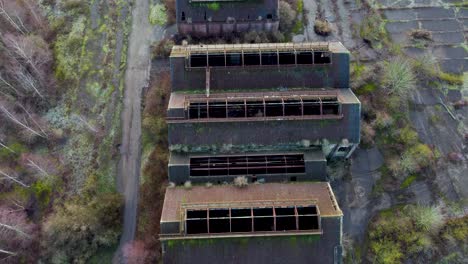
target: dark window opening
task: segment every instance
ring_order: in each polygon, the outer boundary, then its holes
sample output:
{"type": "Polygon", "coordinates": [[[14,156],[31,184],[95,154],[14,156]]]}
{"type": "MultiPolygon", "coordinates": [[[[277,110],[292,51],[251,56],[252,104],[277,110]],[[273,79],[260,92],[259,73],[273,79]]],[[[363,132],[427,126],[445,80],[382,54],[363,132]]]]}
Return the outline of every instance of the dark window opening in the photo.
{"type": "Polygon", "coordinates": [[[297,181],[297,177],[295,176],[291,177],[290,178],[291,183],[292,182],[296,182],[297,181]]]}
{"type": "Polygon", "coordinates": [[[252,226],[251,209],[233,209],[235,208],[231,209],[231,232],[252,232],[252,226]]]}
{"type": "Polygon", "coordinates": [[[322,110],[324,115],[338,115],[339,113],[339,103],[335,100],[337,99],[330,99],[326,98],[328,99],[322,99],[323,107],[322,105],[322,110]]]}
{"type": "Polygon", "coordinates": [[[209,212],[209,221],[210,233],[226,233],[230,232],[229,210],[227,209],[210,209],[209,212]]]}
{"type": "Polygon", "coordinates": [[[350,151],[350,147],[349,146],[345,147],[343,146],[338,148],[338,152],[349,152],[350,151]]]}
{"type": "Polygon", "coordinates": [[[212,67],[219,66],[225,66],[225,58],[224,54],[211,54],[208,56],[208,60],[209,66],[214,66],[212,67]]]}
{"type": "Polygon", "coordinates": [[[185,19],[185,12],[182,12],[181,15],[181,21],[185,21],[186,17],[185,19]]]}
{"type": "Polygon", "coordinates": [[[260,54],[256,53],[247,53],[245,54],[244,55],[244,65],[251,66],[260,65],[260,54]]]}
{"type": "Polygon", "coordinates": [[[290,99],[286,101],[285,102],[285,115],[288,116],[301,116],[302,114],[302,108],[301,101],[296,99],[290,99]]]}
{"type": "Polygon", "coordinates": [[[295,173],[305,173],[305,164],[303,155],[299,154],[290,154],[288,155],[262,155],[240,156],[205,157],[195,158],[190,158],[190,176],[194,177],[201,176],[225,176],[248,175],[276,174],[295,173]]]}
{"type": "Polygon", "coordinates": [[[193,67],[206,67],[207,65],[207,56],[204,54],[199,54],[197,55],[191,55],[190,58],[190,66],[193,67]]]}
{"type": "Polygon", "coordinates": [[[297,64],[313,64],[313,53],[311,52],[298,52],[297,55],[297,64]]]}
{"type": "Polygon", "coordinates": [[[225,118],[227,117],[226,108],[226,102],[209,102],[209,117],[212,118],[225,118]]]}
{"type": "Polygon", "coordinates": [[[282,101],[278,100],[276,101],[266,101],[266,116],[272,117],[279,116],[283,116],[283,106],[282,101]]]}
{"type": "Polygon", "coordinates": [[[273,209],[271,208],[255,208],[253,209],[254,221],[254,231],[274,231],[274,224],[273,209]]]}
{"type": "Polygon", "coordinates": [[[204,13],[204,19],[206,22],[207,19],[206,10],[204,13]]]}
{"type": "Polygon", "coordinates": [[[331,63],[331,59],[330,54],[329,52],[315,52],[314,55],[314,63],[317,64],[327,64],[331,63]]]}
{"type": "Polygon", "coordinates": [[[228,118],[244,118],[245,116],[245,107],[244,102],[228,102],[227,106],[228,108],[228,118]]]}
{"type": "Polygon", "coordinates": [[[273,232],[317,230],[320,228],[320,220],[317,209],[314,204],[309,206],[299,206],[277,207],[269,206],[263,207],[241,208],[233,208],[229,209],[221,208],[211,208],[207,210],[187,210],[186,231],[187,234],[227,233],[264,232],[273,232]]]}
{"type": "Polygon", "coordinates": [[[264,107],[263,102],[251,102],[247,101],[246,103],[247,107],[247,117],[263,117],[264,115],[264,107]]]}
{"type": "Polygon", "coordinates": [[[208,118],[208,110],[207,112],[208,107],[206,103],[202,102],[204,103],[190,103],[189,109],[188,110],[190,119],[199,119],[208,118]]]}
{"type": "Polygon", "coordinates": [[[208,106],[206,101],[198,102],[190,102],[188,109],[188,119],[219,118],[251,118],[274,117],[301,116],[336,115],[340,115],[340,104],[336,97],[334,98],[312,99],[306,98],[290,97],[282,100],[270,98],[254,98],[249,98],[245,101],[240,99],[228,101],[227,103],[221,99],[208,99],[208,106]]]}
{"type": "Polygon", "coordinates": [[[276,230],[278,231],[297,230],[296,224],[296,220],[295,211],[294,207],[289,207],[285,208],[275,208],[276,218],[276,230]]]}
{"type": "Polygon", "coordinates": [[[313,100],[315,99],[310,100],[303,100],[304,108],[304,115],[320,115],[320,100],[317,99],[313,100]]]}
{"type": "Polygon", "coordinates": [[[319,223],[318,216],[316,215],[314,216],[299,216],[298,218],[299,230],[310,230],[319,229],[319,223]]]}
{"type": "Polygon", "coordinates": [[[268,19],[272,19],[273,15],[272,17],[272,14],[267,14],[266,18],[268,19]]]}
{"type": "Polygon", "coordinates": [[[240,53],[227,53],[226,56],[226,66],[242,66],[242,58],[240,53]]]}
{"type": "Polygon", "coordinates": [[[296,63],[295,60],[295,54],[290,52],[280,52],[279,55],[279,64],[282,65],[294,65],[296,63]]]}
{"type": "Polygon", "coordinates": [[[269,53],[265,52],[261,54],[262,61],[261,59],[262,65],[277,65],[278,63],[278,57],[276,52],[274,53],[269,53]]]}

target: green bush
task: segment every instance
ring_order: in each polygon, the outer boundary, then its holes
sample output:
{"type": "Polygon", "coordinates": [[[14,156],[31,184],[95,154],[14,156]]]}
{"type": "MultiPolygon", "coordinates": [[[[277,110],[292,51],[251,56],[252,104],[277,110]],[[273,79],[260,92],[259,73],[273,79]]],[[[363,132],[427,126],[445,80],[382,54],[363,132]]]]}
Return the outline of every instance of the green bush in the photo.
{"type": "Polygon", "coordinates": [[[149,20],[152,25],[157,25],[164,26],[167,22],[167,18],[166,9],[164,5],[162,4],[155,4],[157,5],[152,5],[150,8],[149,20]]]}
{"type": "Polygon", "coordinates": [[[2,146],[0,146],[0,160],[7,160],[14,159],[18,157],[23,153],[27,151],[27,147],[22,144],[18,142],[14,142],[6,146],[9,148],[6,148],[2,146]]]}
{"type": "Polygon", "coordinates": [[[383,66],[384,72],[383,71],[382,81],[383,87],[387,92],[389,94],[394,94],[403,97],[407,96],[411,90],[415,88],[415,84],[416,82],[410,62],[406,59],[402,58],[397,58],[386,62],[385,61],[383,66]]]}
{"type": "Polygon", "coordinates": [[[281,31],[286,32],[291,32],[295,23],[296,15],[297,15],[296,11],[292,8],[290,4],[284,1],[280,1],[279,4],[279,14],[280,22],[279,27],[281,31]]]}
{"type": "Polygon", "coordinates": [[[443,218],[440,212],[437,207],[423,206],[408,206],[408,213],[412,218],[414,222],[416,227],[424,231],[437,231],[440,226],[441,226],[443,222],[443,218]]]}
{"type": "Polygon", "coordinates": [[[98,248],[105,246],[111,246],[116,243],[121,231],[121,217],[122,199],[119,194],[108,193],[96,196],[91,199],[72,200],[65,203],[63,207],[58,207],[55,212],[47,220],[44,224],[44,229],[43,241],[45,248],[47,262],[58,263],[83,263],[92,256],[96,252],[98,248]]]}
{"type": "Polygon", "coordinates": [[[399,136],[398,135],[399,142],[405,146],[411,146],[416,144],[419,138],[417,132],[409,126],[405,126],[404,128],[400,129],[399,136]]]}
{"type": "Polygon", "coordinates": [[[363,20],[360,27],[359,32],[361,38],[372,45],[372,47],[379,49],[383,47],[382,41],[388,40],[387,33],[385,28],[385,24],[380,15],[376,12],[372,12],[366,16],[363,20]]]}
{"type": "Polygon", "coordinates": [[[402,189],[407,188],[416,180],[418,176],[415,174],[409,176],[401,183],[400,188],[402,189]]]}

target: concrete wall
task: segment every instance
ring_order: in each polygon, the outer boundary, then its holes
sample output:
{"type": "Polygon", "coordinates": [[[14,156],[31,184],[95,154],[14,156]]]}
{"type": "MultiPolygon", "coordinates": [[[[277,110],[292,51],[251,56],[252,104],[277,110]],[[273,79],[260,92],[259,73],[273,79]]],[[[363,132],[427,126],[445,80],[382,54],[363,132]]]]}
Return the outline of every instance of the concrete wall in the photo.
{"type": "MultiPolygon", "coordinates": [[[[296,177],[297,181],[326,181],[326,160],[305,160],[306,173],[282,174],[266,174],[256,175],[256,179],[259,180],[263,179],[266,182],[273,182],[290,181],[292,177],[296,177]]],[[[203,183],[210,182],[216,184],[220,184],[224,182],[232,182],[236,176],[190,177],[190,173],[189,164],[171,164],[171,160],[168,169],[168,173],[169,181],[180,185],[187,181],[191,181],[193,183],[203,183]]],[[[246,175],[250,182],[252,182],[252,175],[246,175]]]]}
{"type": "Polygon", "coordinates": [[[277,31],[279,26],[279,22],[270,20],[264,20],[260,21],[256,21],[236,22],[232,23],[222,22],[203,22],[191,23],[181,22],[177,24],[179,34],[186,35],[193,35],[202,37],[207,36],[219,36],[228,35],[234,33],[253,31],[266,31],[268,32],[277,31]]]}
{"type": "Polygon", "coordinates": [[[183,22],[182,17],[182,11],[185,15],[185,22],[191,21],[192,23],[212,21],[213,22],[225,22],[229,17],[239,22],[244,21],[252,21],[259,20],[259,16],[263,21],[270,14],[272,20],[279,20],[279,14],[278,10],[279,4],[279,0],[255,0],[235,1],[215,2],[215,4],[205,3],[192,3],[188,0],[176,0],[176,18],[178,23],[183,22]]]}
{"type": "MultiPolygon", "coordinates": [[[[332,64],[303,65],[293,66],[257,66],[235,67],[214,67],[210,68],[210,88],[212,92],[223,90],[246,90],[253,91],[257,89],[292,88],[322,88],[326,87],[331,88],[349,88],[349,53],[332,53],[332,64]]],[[[183,57],[170,57],[171,69],[172,91],[193,90],[204,90],[206,87],[206,72],[205,68],[186,68],[186,59],[183,57]]]]}
{"type": "Polygon", "coordinates": [[[309,264],[313,263],[324,264],[341,263],[341,226],[342,222],[341,217],[321,217],[323,235],[294,236],[274,237],[228,238],[215,238],[196,240],[162,241],[163,260],[165,264],[176,263],[180,264],[189,263],[208,263],[239,264],[237,263],[254,264],[284,264],[288,263],[301,264],[309,264]]]}
{"type": "Polygon", "coordinates": [[[306,139],[314,142],[325,138],[331,142],[337,143],[346,138],[351,143],[359,143],[360,137],[359,117],[360,119],[360,104],[342,104],[342,112],[344,116],[342,119],[314,120],[292,120],[270,121],[226,122],[188,123],[168,123],[169,145],[183,144],[181,145],[221,145],[225,144],[242,145],[252,144],[265,145],[274,145],[285,143],[297,142],[306,139]]]}

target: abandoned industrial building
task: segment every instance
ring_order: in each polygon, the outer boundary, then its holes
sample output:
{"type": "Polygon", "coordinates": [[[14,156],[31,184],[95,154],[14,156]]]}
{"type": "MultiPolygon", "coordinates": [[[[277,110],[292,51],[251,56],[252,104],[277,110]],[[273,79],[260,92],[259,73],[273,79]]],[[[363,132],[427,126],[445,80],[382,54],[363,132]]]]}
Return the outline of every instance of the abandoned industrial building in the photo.
{"type": "Polygon", "coordinates": [[[197,186],[191,188],[177,187],[167,189],[161,221],[161,238],[165,263],[188,263],[194,259],[211,263],[282,263],[275,260],[287,258],[292,263],[341,263],[342,214],[327,179],[326,166],[329,159],[348,158],[360,142],[360,102],[349,88],[349,53],[340,42],[319,43],[250,44],[174,46],[170,57],[172,90],[167,111],[168,136],[171,153],[168,168],[169,180],[179,186],[189,181],[197,186]],[[237,177],[245,177],[251,184],[244,189],[229,184],[237,177]],[[207,182],[212,187],[204,187],[207,182]]]}
{"type": "Polygon", "coordinates": [[[279,22],[278,0],[257,0],[253,1],[247,0],[176,0],[176,17],[178,32],[183,35],[210,36],[228,34],[235,32],[260,31],[274,31],[278,30],[279,22]]]}

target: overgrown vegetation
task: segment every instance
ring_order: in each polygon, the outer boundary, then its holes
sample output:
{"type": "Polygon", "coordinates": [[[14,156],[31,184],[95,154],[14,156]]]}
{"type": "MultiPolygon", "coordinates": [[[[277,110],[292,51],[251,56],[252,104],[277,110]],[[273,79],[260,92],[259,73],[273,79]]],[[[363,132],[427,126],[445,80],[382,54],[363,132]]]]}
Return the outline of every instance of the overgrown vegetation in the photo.
{"type": "Polygon", "coordinates": [[[368,239],[369,237],[369,261],[376,263],[400,263],[404,260],[410,260],[417,263],[432,263],[449,258],[458,259],[466,253],[466,244],[468,241],[468,217],[454,218],[444,222],[444,219],[439,208],[435,207],[409,205],[404,207],[397,207],[383,211],[373,219],[369,228],[368,239]]]}
{"type": "Polygon", "coordinates": [[[155,4],[150,7],[149,20],[152,25],[156,25],[163,26],[168,22],[167,14],[166,13],[166,9],[165,5],[161,4],[155,4]]]}
{"type": "MultiPolygon", "coordinates": [[[[115,192],[115,177],[117,154],[115,147],[120,140],[120,94],[126,59],[126,39],[129,23],[129,3],[124,1],[101,1],[93,4],[85,1],[40,1],[24,0],[0,1],[0,61],[0,90],[2,94],[0,101],[0,179],[1,207],[18,211],[17,218],[25,222],[24,228],[16,230],[27,247],[19,247],[12,244],[1,248],[8,251],[6,262],[18,263],[45,262],[52,263],[85,262],[102,246],[114,246],[120,234],[120,197],[115,192]],[[96,12],[91,19],[91,8],[96,12]]],[[[0,240],[5,241],[11,234],[0,232],[0,240]]],[[[0,259],[4,260],[4,256],[1,252],[0,259]]]]}
{"type": "Polygon", "coordinates": [[[328,22],[328,21],[321,19],[316,19],[314,25],[314,30],[318,35],[327,36],[331,33],[331,28],[328,22]]]}

